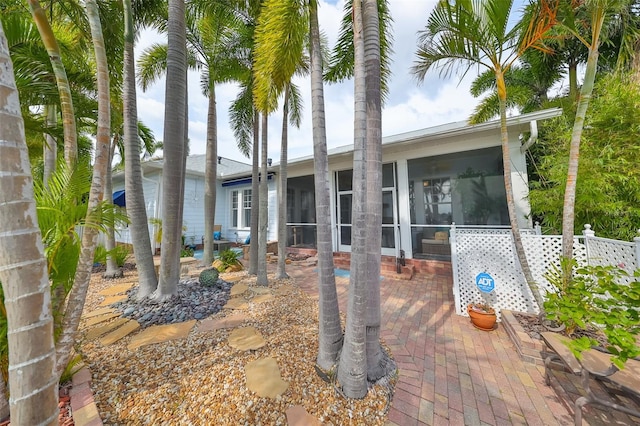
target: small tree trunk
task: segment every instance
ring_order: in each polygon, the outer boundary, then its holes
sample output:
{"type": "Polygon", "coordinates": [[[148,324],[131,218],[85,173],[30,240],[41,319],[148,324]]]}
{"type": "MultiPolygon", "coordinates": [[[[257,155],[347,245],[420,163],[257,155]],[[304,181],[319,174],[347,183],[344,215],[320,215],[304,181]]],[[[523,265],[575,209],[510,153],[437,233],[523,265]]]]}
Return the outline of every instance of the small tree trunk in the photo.
{"type": "MultiPolygon", "coordinates": [[[[113,227],[110,227],[107,231],[105,236],[106,238],[105,247],[107,251],[106,266],[106,270],[102,278],[119,278],[124,276],[123,271],[117,264],[113,251],[116,247],[115,235],[115,231],[113,227]]],[[[104,192],[103,198],[107,203],[112,204],[112,196],[113,192],[112,185],[112,171],[111,164],[116,143],[114,139],[110,146],[105,179],[104,192]]]]}
{"type": "Polygon", "coordinates": [[[267,271],[267,262],[266,258],[267,250],[268,205],[268,173],[267,166],[268,144],[268,114],[263,113],[262,120],[262,142],[261,165],[261,169],[259,189],[259,219],[258,242],[258,256],[257,285],[268,286],[267,271]]]}
{"type": "Polygon", "coordinates": [[[286,271],[286,260],[287,230],[286,224],[287,218],[287,159],[288,139],[288,122],[287,124],[289,109],[289,85],[286,85],[283,103],[283,116],[279,173],[278,209],[278,261],[276,279],[288,278],[286,271]]]}
{"type": "MultiPolygon", "coordinates": [[[[48,132],[45,136],[45,143],[43,149],[44,168],[43,177],[43,182],[46,188],[48,185],[48,181],[55,171],[57,164],[57,142],[48,132]]],[[[45,105],[45,111],[47,119],[47,128],[55,128],[57,123],[56,116],[56,105],[45,105]]]]}
{"type": "Polygon", "coordinates": [[[215,222],[217,172],[217,121],[216,102],[215,85],[212,81],[209,90],[208,121],[207,124],[207,139],[206,156],[204,210],[205,224],[204,229],[205,229],[202,266],[210,266],[214,260],[213,227],[215,222]]]}
{"type": "Polygon", "coordinates": [[[252,153],[252,189],[251,212],[250,237],[250,256],[248,273],[251,275],[257,275],[258,271],[258,241],[259,213],[259,157],[260,147],[259,143],[260,139],[259,130],[259,114],[256,110],[254,117],[253,142],[252,153]]]}

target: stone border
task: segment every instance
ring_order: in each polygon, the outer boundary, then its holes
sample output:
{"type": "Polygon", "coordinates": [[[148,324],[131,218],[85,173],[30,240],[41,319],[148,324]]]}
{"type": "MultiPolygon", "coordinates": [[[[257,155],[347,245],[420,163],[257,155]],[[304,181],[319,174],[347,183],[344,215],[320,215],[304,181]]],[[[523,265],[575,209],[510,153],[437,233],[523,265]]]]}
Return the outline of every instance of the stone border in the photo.
{"type": "Polygon", "coordinates": [[[75,426],[104,426],[101,419],[95,403],[93,393],[90,387],[92,376],[89,367],[85,366],[72,376],[72,387],[69,392],[72,415],[75,426]]]}
{"type": "Polygon", "coordinates": [[[525,331],[513,314],[512,311],[506,310],[501,311],[502,324],[510,339],[514,344],[521,359],[526,362],[538,365],[544,365],[545,344],[540,340],[532,339],[525,331]]]}

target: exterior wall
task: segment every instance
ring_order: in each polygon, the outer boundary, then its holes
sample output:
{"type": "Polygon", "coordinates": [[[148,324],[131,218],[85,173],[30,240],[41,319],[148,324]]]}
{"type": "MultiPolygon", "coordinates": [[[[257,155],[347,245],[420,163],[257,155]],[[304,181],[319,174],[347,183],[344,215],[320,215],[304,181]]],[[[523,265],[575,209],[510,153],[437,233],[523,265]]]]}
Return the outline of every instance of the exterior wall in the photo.
{"type": "Polygon", "coordinates": [[[185,182],[183,212],[183,226],[187,229],[182,232],[185,237],[185,244],[201,244],[204,233],[204,177],[187,176],[185,182]]]}

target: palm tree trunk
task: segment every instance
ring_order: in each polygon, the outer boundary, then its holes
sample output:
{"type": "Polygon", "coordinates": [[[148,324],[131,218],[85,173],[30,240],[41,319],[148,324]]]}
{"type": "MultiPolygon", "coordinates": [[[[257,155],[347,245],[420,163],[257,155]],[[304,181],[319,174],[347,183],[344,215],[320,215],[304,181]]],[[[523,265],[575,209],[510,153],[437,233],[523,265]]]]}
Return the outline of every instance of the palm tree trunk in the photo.
{"type": "Polygon", "coordinates": [[[287,234],[286,222],[287,220],[287,161],[288,139],[288,131],[289,95],[290,86],[286,85],[283,102],[283,116],[279,173],[278,210],[278,259],[276,279],[288,278],[286,271],[286,256],[287,234]]]}
{"type": "MultiPolygon", "coordinates": [[[[105,236],[105,247],[107,251],[106,266],[106,270],[102,277],[107,278],[119,278],[124,276],[122,269],[118,267],[113,251],[116,247],[115,235],[115,231],[113,227],[110,227],[105,236]]],[[[107,161],[107,165],[105,179],[103,199],[109,204],[113,205],[112,198],[113,191],[112,186],[112,169],[111,165],[116,144],[115,138],[111,143],[109,149],[109,156],[107,161]]]]}
{"type": "Polygon", "coordinates": [[[256,110],[254,117],[253,142],[252,153],[252,191],[251,210],[250,239],[250,256],[248,273],[251,275],[257,275],[258,271],[258,247],[259,241],[258,237],[259,217],[259,202],[260,198],[259,193],[259,155],[260,149],[259,140],[259,114],[256,110]]]}
{"type": "Polygon", "coordinates": [[[91,225],[95,222],[94,212],[103,200],[104,184],[110,152],[110,103],[108,66],[98,8],[95,0],[87,0],[85,3],[90,26],[96,59],[98,95],[98,122],[92,182],[88,202],[86,222],[82,236],[80,257],[74,280],[65,311],[62,333],[56,346],[57,359],[56,368],[56,373],[60,376],[69,361],[80,319],[82,313],[92,271],[94,252],[97,244],[98,234],[96,227],[91,225]]]}
{"type": "Polygon", "coordinates": [[[346,323],[344,341],[338,368],[338,380],[346,397],[351,398],[363,398],[367,392],[366,330],[367,322],[366,312],[367,306],[367,237],[367,181],[366,166],[367,146],[366,142],[367,122],[367,100],[366,95],[364,37],[362,0],[353,0],[354,80],[354,138],[352,228],[351,262],[346,323]]]}
{"type": "Polygon", "coordinates": [[[380,342],[380,324],[381,320],[380,301],[380,271],[381,249],[382,207],[382,167],[381,104],[381,69],[379,24],[377,2],[373,0],[365,0],[363,10],[365,59],[366,75],[365,79],[366,89],[366,136],[367,153],[366,172],[367,194],[366,198],[367,230],[367,261],[366,265],[367,277],[366,345],[367,367],[367,377],[370,382],[374,382],[394,370],[395,366],[390,360],[387,354],[382,348],[380,342]]]}
{"type": "Polygon", "coordinates": [[[216,103],[215,84],[211,82],[209,92],[208,118],[207,129],[206,164],[205,173],[205,189],[204,204],[205,230],[202,266],[210,266],[214,259],[213,228],[215,220],[216,196],[217,174],[217,120],[216,103]]]}
{"type": "Polygon", "coordinates": [[[523,246],[518,223],[513,191],[511,172],[511,164],[508,133],[506,122],[506,88],[504,80],[504,76],[501,70],[496,70],[496,83],[498,92],[500,113],[501,141],[503,164],[503,172],[507,204],[512,235],[515,244],[516,254],[527,283],[541,311],[543,310],[543,299],[538,286],[533,277],[527,261],[526,253],[523,246]]]}
{"type": "Polygon", "coordinates": [[[262,122],[261,168],[259,190],[259,219],[258,242],[257,285],[268,285],[267,272],[267,262],[266,258],[267,252],[267,238],[268,216],[268,172],[267,167],[268,145],[268,114],[263,112],[262,122]]]}
{"type": "Polygon", "coordinates": [[[44,45],[48,53],[56,79],[58,89],[60,97],[63,120],[64,142],[64,156],[68,167],[72,169],[77,159],[77,137],[75,117],[70,87],[65,68],[62,62],[59,46],[43,9],[42,9],[38,0],[29,0],[29,4],[34,20],[37,26],[44,45]]]}
{"type": "Polygon", "coordinates": [[[0,107],[0,208],[0,279],[4,293],[8,327],[7,333],[9,353],[9,387],[11,391],[10,407],[12,423],[19,425],[58,425],[58,379],[54,369],[56,361],[54,347],[52,310],[46,261],[37,217],[30,163],[26,143],[20,105],[11,62],[2,24],[0,22],[0,92],[4,101],[0,107]]]}
{"type": "Polygon", "coordinates": [[[326,137],[322,58],[317,9],[318,5],[316,0],[310,0],[310,27],[311,97],[314,158],[314,175],[316,222],[316,242],[318,262],[319,304],[319,323],[317,364],[322,370],[329,371],[337,361],[338,353],[342,347],[343,337],[339,314],[339,308],[336,288],[331,235],[330,181],[328,166],[328,158],[326,137]]]}
{"type": "MultiPolygon", "coordinates": [[[[43,177],[44,186],[47,187],[48,181],[51,176],[55,172],[57,160],[57,144],[54,137],[47,133],[45,136],[45,143],[43,149],[44,168],[43,177]]],[[[48,128],[56,128],[56,105],[45,105],[46,124],[48,128]]]]}
{"type": "Polygon", "coordinates": [[[573,248],[575,213],[575,199],[578,170],[581,136],[583,131],[586,114],[593,89],[596,75],[599,52],[599,38],[604,18],[604,12],[601,19],[594,19],[592,23],[592,41],[589,50],[585,75],[576,111],[571,138],[568,169],[567,174],[567,180],[564,197],[562,231],[563,238],[562,243],[562,251],[564,259],[571,259],[573,256],[573,248]]]}
{"type": "Polygon", "coordinates": [[[168,298],[176,292],[180,272],[179,259],[181,247],[181,232],[182,226],[179,213],[182,209],[182,199],[181,195],[183,175],[182,171],[185,142],[185,130],[186,108],[185,102],[187,62],[186,57],[185,0],[169,0],[167,72],[165,96],[164,145],[164,159],[180,159],[180,161],[164,161],[163,170],[163,201],[162,218],[163,224],[161,260],[159,283],[155,296],[159,301],[168,298]]]}
{"type": "Polygon", "coordinates": [[[127,213],[131,222],[129,228],[138,272],[139,282],[138,298],[142,299],[151,295],[157,289],[158,281],[155,270],[142,182],[142,174],[140,160],[140,148],[137,123],[137,112],[135,66],[134,61],[134,32],[132,7],[131,0],[123,0],[125,22],[124,37],[125,41],[124,52],[123,100],[124,120],[125,182],[125,190],[127,213]]]}

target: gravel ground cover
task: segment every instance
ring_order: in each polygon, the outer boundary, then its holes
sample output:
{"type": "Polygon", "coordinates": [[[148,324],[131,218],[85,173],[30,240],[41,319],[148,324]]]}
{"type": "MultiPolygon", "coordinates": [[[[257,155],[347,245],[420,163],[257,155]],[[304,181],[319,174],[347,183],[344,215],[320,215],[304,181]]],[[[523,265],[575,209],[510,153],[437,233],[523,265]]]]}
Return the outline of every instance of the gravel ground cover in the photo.
{"type": "MultiPolygon", "coordinates": [[[[384,425],[394,383],[374,385],[363,400],[347,400],[316,375],[314,367],[317,352],[318,304],[298,288],[294,280],[275,280],[270,274],[269,283],[275,299],[256,304],[246,295],[249,308],[243,311],[248,318],[242,326],[254,326],[267,341],[266,345],[258,350],[245,352],[231,348],[226,341],[232,329],[199,332],[197,324],[187,338],[143,347],[132,351],[127,349],[130,336],[108,346],[101,345],[98,340],[84,341],[82,331],[79,338],[81,352],[92,373],[92,387],[99,412],[105,425],[205,425],[287,425],[286,409],[299,404],[324,425],[384,425]],[[247,363],[266,357],[275,357],[283,380],[289,383],[288,391],[274,399],[258,397],[246,387],[244,368],[247,363]]],[[[93,276],[85,307],[85,313],[97,308],[103,298],[97,292],[119,283],[135,281],[136,274],[134,269],[119,280],[103,280],[98,273],[93,276]]],[[[239,272],[240,281],[251,286],[255,284],[255,278],[239,272]]],[[[211,316],[219,318],[238,313],[225,309],[211,316]]]]}

